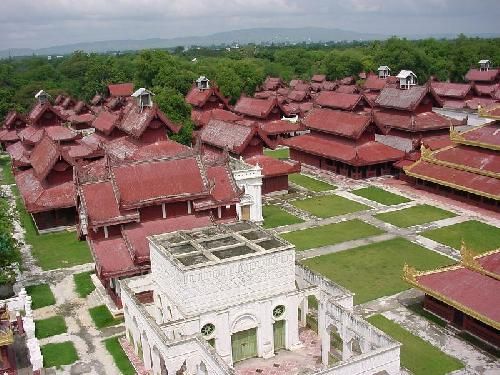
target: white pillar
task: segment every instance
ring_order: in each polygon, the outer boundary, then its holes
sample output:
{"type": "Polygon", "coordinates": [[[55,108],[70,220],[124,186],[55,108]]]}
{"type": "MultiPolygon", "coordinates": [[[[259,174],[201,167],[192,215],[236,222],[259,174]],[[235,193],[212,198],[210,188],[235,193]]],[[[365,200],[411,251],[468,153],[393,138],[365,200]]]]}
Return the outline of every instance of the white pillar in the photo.
{"type": "Polygon", "coordinates": [[[265,301],[260,303],[259,310],[259,319],[261,324],[258,328],[258,353],[259,357],[270,358],[274,356],[274,331],[273,327],[274,321],[272,314],[273,307],[271,301],[265,301]]]}
{"type": "Polygon", "coordinates": [[[308,298],[307,296],[303,298],[301,305],[301,324],[305,327],[307,323],[308,305],[308,298]]]}
{"type": "Polygon", "coordinates": [[[325,302],[319,299],[318,304],[318,333],[320,337],[321,341],[321,356],[323,365],[328,366],[329,361],[330,343],[330,335],[327,329],[326,324],[326,311],[325,302]]]}

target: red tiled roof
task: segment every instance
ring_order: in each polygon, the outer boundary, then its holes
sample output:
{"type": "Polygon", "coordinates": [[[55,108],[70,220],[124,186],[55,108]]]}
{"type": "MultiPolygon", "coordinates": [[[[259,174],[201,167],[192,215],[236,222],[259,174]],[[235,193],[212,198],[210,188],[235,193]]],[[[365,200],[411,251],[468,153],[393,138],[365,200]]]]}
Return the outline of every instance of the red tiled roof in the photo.
{"type": "Polygon", "coordinates": [[[282,82],[280,78],[278,77],[267,77],[262,86],[262,89],[265,90],[275,90],[279,88],[282,84],[282,82]]]}
{"type": "Polygon", "coordinates": [[[95,161],[90,162],[87,164],[78,166],[77,168],[79,183],[93,182],[106,179],[107,177],[107,170],[106,168],[107,162],[106,158],[102,158],[95,161]]]}
{"type": "Polygon", "coordinates": [[[17,142],[7,146],[6,151],[11,157],[14,162],[21,166],[26,166],[30,165],[29,157],[31,153],[31,149],[30,151],[22,142],[17,142]]]}
{"type": "Polygon", "coordinates": [[[48,126],[43,128],[43,129],[48,137],[57,142],[74,140],[78,138],[78,134],[70,129],[66,127],[58,125],[54,125],[56,126],[48,126]]]}
{"type": "Polygon", "coordinates": [[[119,114],[110,112],[103,109],[98,115],[92,123],[92,126],[103,133],[109,135],[115,127],[118,122],[119,118],[119,114]]]}
{"type": "Polygon", "coordinates": [[[45,136],[34,148],[29,159],[34,171],[34,175],[41,181],[44,180],[61,156],[60,150],[58,145],[52,141],[49,137],[45,136]]]}
{"type": "Polygon", "coordinates": [[[75,190],[73,181],[71,181],[50,187],[46,187],[40,183],[37,177],[35,177],[33,168],[19,173],[15,176],[16,182],[28,212],[33,213],[54,209],[71,207],[75,206],[75,190]]]}
{"type": "Polygon", "coordinates": [[[353,85],[339,85],[335,91],[335,92],[342,93],[353,94],[358,92],[358,90],[357,86],[353,85]]]}
{"type": "Polygon", "coordinates": [[[322,84],[322,90],[329,91],[333,91],[337,87],[337,83],[332,81],[324,81],[322,84]]]}
{"type": "Polygon", "coordinates": [[[477,172],[493,173],[500,176],[500,155],[494,151],[478,147],[474,147],[462,145],[456,145],[452,147],[448,147],[438,150],[432,156],[435,160],[435,162],[443,162],[458,166],[458,168],[463,167],[469,168],[479,171],[477,172]]]}
{"type": "Polygon", "coordinates": [[[489,123],[483,126],[476,127],[470,130],[460,133],[460,138],[453,141],[457,142],[476,145],[483,147],[496,149],[500,148],[500,121],[494,121],[496,122],[489,123]]]}
{"type": "Polygon", "coordinates": [[[10,111],[6,116],[3,123],[2,127],[7,129],[11,129],[15,127],[17,121],[21,121],[23,123],[21,127],[23,127],[26,125],[26,121],[25,117],[16,111],[10,111]]]}
{"type": "Polygon", "coordinates": [[[268,90],[264,91],[254,92],[254,98],[261,99],[268,99],[268,98],[276,96],[277,93],[275,91],[270,91],[268,90]]]}
{"type": "Polygon", "coordinates": [[[382,90],[385,86],[386,84],[386,80],[384,79],[379,78],[377,75],[371,74],[366,79],[363,85],[363,88],[369,90],[378,91],[382,90]]]}
{"type": "Polygon", "coordinates": [[[53,113],[56,117],[58,122],[64,122],[66,119],[57,109],[51,106],[49,102],[43,103],[38,102],[32,109],[29,114],[28,117],[29,122],[33,125],[35,125],[41,117],[46,111],[49,111],[53,113]]]}
{"type": "Polygon", "coordinates": [[[211,119],[224,121],[231,122],[237,121],[242,119],[242,117],[232,112],[226,110],[220,109],[214,109],[206,111],[193,109],[191,112],[191,118],[194,123],[199,127],[205,126],[211,119]]]}
{"type": "Polygon", "coordinates": [[[439,149],[452,145],[452,142],[449,134],[444,134],[446,135],[439,135],[435,136],[425,137],[422,141],[426,148],[428,148],[433,151],[439,149]]]}
{"type": "Polygon", "coordinates": [[[380,107],[400,110],[413,111],[417,108],[426,96],[429,95],[431,99],[433,99],[436,104],[442,106],[442,101],[436,94],[433,89],[427,86],[415,86],[406,90],[390,87],[385,87],[375,101],[375,104],[380,107]]]}
{"type": "Polygon", "coordinates": [[[260,128],[265,134],[270,135],[275,135],[294,132],[304,130],[304,127],[299,123],[293,123],[289,121],[283,120],[274,120],[276,121],[263,122],[259,123],[260,128]]]}
{"type": "Polygon", "coordinates": [[[493,97],[495,93],[500,86],[499,84],[474,84],[474,89],[477,94],[477,95],[484,96],[489,96],[493,97]]]}
{"type": "MultiPolygon", "coordinates": [[[[492,301],[500,301],[500,280],[491,276],[485,275],[480,272],[466,268],[462,266],[453,266],[421,274],[416,276],[416,280],[417,286],[422,287],[425,292],[440,300],[446,299],[443,302],[450,304],[469,315],[472,313],[475,318],[497,329],[500,327],[500,308],[499,304],[492,301]]],[[[493,262],[498,262],[500,257],[500,253],[496,252],[487,257],[491,257],[493,262]]]]}
{"type": "Polygon", "coordinates": [[[174,141],[168,139],[160,141],[147,145],[142,146],[138,149],[132,154],[131,158],[135,160],[142,160],[159,158],[163,158],[171,156],[175,156],[181,153],[189,152],[191,149],[188,147],[174,141]]]}
{"type": "Polygon", "coordinates": [[[311,88],[311,84],[305,82],[299,81],[293,86],[294,90],[303,91],[304,91],[308,92],[311,88]]]}
{"type": "Polygon", "coordinates": [[[500,201],[500,179],[458,169],[420,160],[405,169],[406,174],[420,179],[430,181],[442,185],[484,196],[500,201]]]}
{"type": "Polygon", "coordinates": [[[271,177],[278,176],[287,175],[295,173],[300,173],[301,167],[300,162],[278,160],[269,156],[263,155],[258,155],[251,157],[244,161],[252,165],[259,165],[262,169],[262,174],[266,177],[271,177]]]}
{"type": "Polygon", "coordinates": [[[35,144],[38,143],[41,139],[43,135],[43,129],[31,126],[28,126],[20,131],[18,134],[19,137],[23,143],[35,144]]]}
{"type": "Polygon", "coordinates": [[[86,124],[91,125],[94,120],[96,117],[94,114],[90,113],[84,113],[82,114],[74,114],[70,116],[69,115],[68,121],[69,121],[74,124],[86,124]]]}
{"type": "Polygon", "coordinates": [[[180,230],[187,230],[204,227],[211,225],[212,223],[210,216],[205,214],[195,214],[191,215],[186,215],[164,219],[128,224],[124,225],[122,229],[122,235],[126,242],[130,245],[132,254],[140,262],[145,262],[149,261],[149,246],[147,238],[149,236],[172,232],[180,230]]]}
{"type": "Polygon", "coordinates": [[[216,97],[219,101],[226,109],[229,107],[227,99],[222,95],[218,89],[213,87],[206,89],[200,90],[197,86],[193,86],[186,96],[185,99],[187,103],[199,108],[203,107],[212,96],[212,95],[216,97]]]}
{"type": "Polygon", "coordinates": [[[303,121],[306,127],[320,131],[354,139],[358,139],[367,127],[372,121],[371,115],[357,114],[350,112],[344,112],[321,108],[317,108],[309,112],[303,121]]]}
{"type": "Polygon", "coordinates": [[[74,145],[62,146],[65,153],[72,159],[83,159],[90,158],[99,157],[103,156],[103,152],[96,151],[90,148],[84,144],[72,144],[74,145]]]}
{"type": "Polygon", "coordinates": [[[268,147],[274,148],[275,146],[262,132],[255,127],[226,122],[218,120],[210,120],[210,122],[199,132],[202,143],[208,144],[223,149],[226,147],[232,152],[236,154],[240,154],[250,142],[255,135],[259,136],[265,142],[268,147]]]}
{"type": "Polygon", "coordinates": [[[471,92],[472,86],[471,84],[465,84],[444,82],[440,82],[432,81],[430,86],[433,88],[437,95],[447,97],[463,99],[471,92]]]}
{"type": "Polygon", "coordinates": [[[19,140],[18,132],[16,129],[10,130],[6,129],[2,129],[1,131],[0,129],[0,141],[3,142],[14,142],[18,140],[19,140]]]}
{"type": "Polygon", "coordinates": [[[351,76],[340,79],[340,84],[343,85],[353,85],[355,82],[355,78],[351,76]]]}
{"type": "Polygon", "coordinates": [[[133,138],[128,136],[118,138],[105,142],[102,146],[107,153],[115,158],[122,160],[130,158],[139,148],[141,146],[140,142],[133,138]]]}
{"type": "Polygon", "coordinates": [[[314,82],[320,82],[320,83],[326,80],[326,75],[322,74],[316,74],[312,76],[311,81],[314,82]]]}
{"type": "Polygon", "coordinates": [[[362,94],[351,94],[328,91],[321,91],[315,100],[316,104],[323,107],[327,107],[335,109],[349,110],[353,110],[360,102],[362,98],[362,94]]]}
{"type": "Polygon", "coordinates": [[[494,99],[485,97],[475,97],[465,102],[466,107],[470,109],[477,110],[479,106],[483,107],[488,106],[496,102],[494,99]]]}
{"type": "Polygon", "coordinates": [[[189,156],[191,157],[161,159],[126,163],[112,167],[112,179],[119,192],[121,206],[126,209],[133,208],[170,201],[193,199],[197,197],[205,197],[208,193],[206,176],[200,162],[199,157],[189,156]],[[138,186],[137,181],[141,182],[138,186]]]}
{"type": "Polygon", "coordinates": [[[449,99],[444,98],[443,101],[443,108],[448,108],[459,109],[466,108],[466,102],[465,100],[449,99]]]}
{"type": "Polygon", "coordinates": [[[109,93],[111,97],[124,96],[131,96],[134,90],[134,86],[133,83],[121,83],[117,84],[111,84],[107,85],[109,93]]]}
{"type": "Polygon", "coordinates": [[[127,106],[122,120],[116,125],[123,131],[137,138],[139,138],[153,120],[157,120],[174,133],[178,133],[180,129],[180,126],[174,123],[169,119],[165,115],[155,104],[153,107],[147,107],[140,110],[135,103],[131,102],[127,106]]]}
{"type": "Polygon", "coordinates": [[[207,179],[212,183],[214,183],[214,187],[210,194],[212,198],[216,203],[229,204],[239,202],[240,192],[235,182],[231,171],[227,164],[222,165],[207,166],[207,179]]]}
{"type": "Polygon", "coordinates": [[[478,69],[470,69],[467,73],[465,77],[467,81],[493,82],[498,76],[500,72],[500,69],[490,69],[486,71],[481,71],[478,69]]]}
{"type": "Polygon", "coordinates": [[[367,142],[359,145],[346,141],[335,138],[328,138],[310,134],[300,136],[291,138],[284,141],[283,144],[287,145],[291,148],[335,160],[338,160],[354,166],[376,164],[389,161],[395,161],[400,159],[404,156],[404,152],[374,141],[367,142]]]}
{"type": "Polygon", "coordinates": [[[434,112],[425,112],[414,115],[399,111],[389,111],[383,110],[381,111],[374,111],[374,119],[378,126],[388,132],[392,128],[408,131],[421,131],[443,129],[449,128],[450,126],[463,125],[464,121],[462,121],[446,117],[434,112]]]}
{"type": "Polygon", "coordinates": [[[105,278],[109,278],[117,276],[131,275],[139,271],[141,269],[133,263],[127,245],[122,237],[116,237],[114,238],[90,240],[90,246],[96,265],[97,270],[101,277],[105,278]]]}
{"type": "Polygon", "coordinates": [[[263,119],[269,115],[273,109],[277,107],[277,103],[275,99],[259,99],[247,97],[241,97],[236,104],[234,108],[235,112],[240,114],[263,119]]]}
{"type": "Polygon", "coordinates": [[[300,102],[304,100],[306,98],[307,94],[307,92],[303,91],[293,90],[288,93],[288,99],[292,101],[300,102]]]}
{"type": "Polygon", "coordinates": [[[293,79],[289,82],[289,86],[293,88],[299,83],[302,83],[302,81],[297,79],[293,79]]]}
{"type": "Polygon", "coordinates": [[[302,115],[308,112],[313,109],[313,104],[312,102],[308,102],[296,103],[292,102],[292,103],[283,104],[283,109],[285,112],[287,116],[292,115],[302,115]]]}

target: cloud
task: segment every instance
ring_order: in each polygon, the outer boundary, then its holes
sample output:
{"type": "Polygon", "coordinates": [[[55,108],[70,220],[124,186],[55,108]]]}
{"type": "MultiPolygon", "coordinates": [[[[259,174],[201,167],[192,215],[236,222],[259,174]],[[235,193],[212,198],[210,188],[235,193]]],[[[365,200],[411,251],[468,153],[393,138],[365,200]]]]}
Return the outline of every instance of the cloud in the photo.
{"type": "Polygon", "coordinates": [[[311,26],[334,27],[357,31],[390,34],[400,34],[441,32],[497,32],[500,13],[500,2],[496,0],[483,0],[473,3],[467,0],[250,0],[38,0],[0,0],[0,49],[11,47],[41,47],[85,41],[207,35],[215,32],[256,27],[300,27],[311,26]]]}

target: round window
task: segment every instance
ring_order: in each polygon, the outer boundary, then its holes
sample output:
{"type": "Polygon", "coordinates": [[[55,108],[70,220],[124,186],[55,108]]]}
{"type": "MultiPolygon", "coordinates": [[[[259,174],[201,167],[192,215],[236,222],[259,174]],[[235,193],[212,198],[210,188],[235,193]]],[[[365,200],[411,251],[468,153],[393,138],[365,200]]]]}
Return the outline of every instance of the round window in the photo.
{"type": "Polygon", "coordinates": [[[277,305],[273,310],[273,316],[274,318],[278,318],[282,316],[284,314],[285,310],[285,306],[283,305],[277,305]]]}
{"type": "Polygon", "coordinates": [[[211,335],[213,334],[215,330],[215,326],[213,324],[209,323],[207,324],[205,324],[201,329],[201,331],[202,335],[206,337],[211,335]]]}

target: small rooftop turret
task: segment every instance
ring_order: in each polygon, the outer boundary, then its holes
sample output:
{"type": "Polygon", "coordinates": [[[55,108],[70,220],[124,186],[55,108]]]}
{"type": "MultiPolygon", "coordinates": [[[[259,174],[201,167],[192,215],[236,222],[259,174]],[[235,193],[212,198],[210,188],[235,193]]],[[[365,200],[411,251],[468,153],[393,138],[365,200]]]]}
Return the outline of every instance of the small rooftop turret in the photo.
{"type": "Polygon", "coordinates": [[[483,59],[478,62],[480,67],[480,71],[488,71],[490,69],[491,61],[486,59],[483,59]]]}
{"type": "Polygon", "coordinates": [[[417,84],[417,76],[410,70],[401,70],[397,76],[399,80],[401,89],[409,89],[417,84]]]}
{"type": "Polygon", "coordinates": [[[137,103],[141,110],[145,107],[151,107],[153,106],[153,102],[152,98],[155,94],[148,90],[144,88],[140,88],[134,92],[131,96],[136,98],[137,99],[137,103]]]}
{"type": "Polygon", "coordinates": [[[49,101],[50,95],[46,92],[43,90],[41,90],[35,94],[35,98],[41,103],[44,103],[49,101]]]}
{"type": "Polygon", "coordinates": [[[196,81],[196,86],[197,84],[198,89],[203,90],[209,89],[210,88],[210,84],[208,83],[211,81],[204,76],[200,76],[196,81]]]}
{"type": "Polygon", "coordinates": [[[382,79],[384,79],[389,76],[390,76],[390,73],[391,69],[387,66],[379,66],[378,71],[378,77],[382,79]]]}

